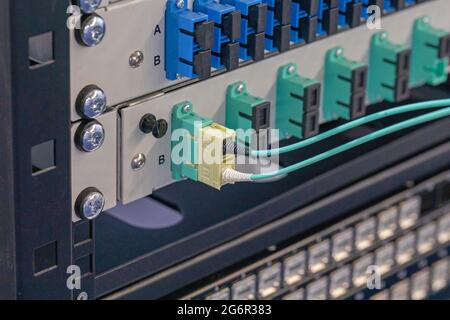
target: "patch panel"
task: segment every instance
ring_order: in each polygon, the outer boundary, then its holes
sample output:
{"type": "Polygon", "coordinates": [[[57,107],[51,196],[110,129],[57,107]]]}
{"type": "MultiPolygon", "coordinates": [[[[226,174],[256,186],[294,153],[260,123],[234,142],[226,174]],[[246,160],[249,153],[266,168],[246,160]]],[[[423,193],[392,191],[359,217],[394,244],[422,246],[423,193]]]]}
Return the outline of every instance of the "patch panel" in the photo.
{"type": "Polygon", "coordinates": [[[297,64],[288,64],[279,68],[278,72],[277,81],[276,112],[276,128],[280,130],[281,136],[286,137],[294,136],[300,139],[310,137],[318,133],[319,129],[320,87],[320,83],[313,79],[302,77],[298,74],[297,64]]]}
{"type": "MultiPolygon", "coordinates": [[[[264,296],[276,299],[338,299],[354,297],[356,292],[363,290],[368,280],[368,268],[373,265],[378,266],[384,280],[396,274],[400,274],[398,270],[410,270],[409,264],[427,261],[427,256],[441,254],[438,260],[431,259],[427,268],[430,285],[435,282],[435,289],[426,289],[426,296],[441,290],[449,284],[449,264],[447,255],[441,256],[448,246],[448,241],[426,251],[420,249],[425,243],[429,243],[432,234],[437,243],[438,232],[430,233],[445,217],[449,207],[443,203],[433,211],[421,216],[407,229],[395,228],[394,234],[384,239],[376,238],[372,244],[356,256],[352,250],[351,255],[337,263],[328,259],[333,256],[335,244],[342,243],[344,233],[355,230],[355,242],[356,240],[356,231],[364,222],[379,219],[376,227],[380,226],[380,221],[395,221],[399,224],[398,220],[392,218],[393,208],[415,208],[420,202],[417,195],[423,195],[425,190],[435,190],[435,194],[442,194],[430,185],[440,186],[442,177],[433,182],[427,181],[416,187],[381,203],[348,219],[340,224],[313,236],[314,241],[306,239],[269,256],[262,262],[244,269],[237,274],[245,274],[245,280],[255,272],[256,281],[259,285],[258,294],[256,287],[252,293],[262,298],[261,283],[268,284],[262,286],[271,290],[264,296]],[[261,271],[270,270],[260,279],[261,271]],[[391,215],[388,220],[383,217],[391,215]],[[323,240],[318,241],[317,236],[323,240]]],[[[397,282],[379,292],[381,295],[373,295],[373,299],[378,298],[404,299],[419,298],[424,295],[424,275],[413,271],[410,278],[399,280],[407,280],[396,287],[397,282]]],[[[231,280],[236,276],[230,275],[225,282],[212,284],[220,292],[228,282],[237,283],[231,280]]],[[[196,292],[193,296],[202,297],[202,293],[196,292]]],[[[380,234],[375,229],[373,234],[380,234]]]]}
{"type": "Polygon", "coordinates": [[[383,100],[391,102],[399,102],[409,98],[409,85],[411,57],[411,51],[408,46],[395,44],[390,41],[386,32],[381,32],[373,35],[371,43],[369,68],[371,72],[369,79],[368,90],[368,96],[372,104],[383,100]]]}
{"type": "Polygon", "coordinates": [[[221,0],[220,3],[231,5],[241,12],[242,17],[241,22],[240,49],[240,58],[244,60],[251,60],[258,61],[264,58],[265,38],[265,32],[267,17],[267,5],[260,0],[221,0]]]}
{"type": "Polygon", "coordinates": [[[209,20],[208,15],[188,9],[183,2],[172,0],[168,0],[165,17],[166,27],[165,42],[166,62],[165,60],[166,77],[171,80],[175,80],[183,76],[191,78],[198,77],[203,79],[209,77],[211,73],[211,49],[214,44],[214,20],[209,20]]]}
{"type": "Polygon", "coordinates": [[[238,41],[241,35],[241,13],[235,7],[210,0],[195,0],[193,7],[194,11],[206,14],[210,20],[214,21],[214,42],[212,46],[212,67],[218,69],[225,67],[228,70],[236,69],[239,65],[240,46],[238,41]]]}
{"type": "Polygon", "coordinates": [[[345,57],[343,48],[338,47],[329,50],[326,55],[324,77],[324,118],[329,121],[337,118],[352,119],[362,116],[366,113],[366,92],[368,73],[368,66],[364,63],[350,60],[345,57]]]}
{"type": "Polygon", "coordinates": [[[412,53],[411,84],[416,85],[423,83],[431,85],[438,85],[446,82],[448,77],[447,68],[449,64],[450,50],[450,32],[446,30],[435,28],[432,25],[429,17],[425,16],[415,21],[413,29],[412,48],[412,53]]]}

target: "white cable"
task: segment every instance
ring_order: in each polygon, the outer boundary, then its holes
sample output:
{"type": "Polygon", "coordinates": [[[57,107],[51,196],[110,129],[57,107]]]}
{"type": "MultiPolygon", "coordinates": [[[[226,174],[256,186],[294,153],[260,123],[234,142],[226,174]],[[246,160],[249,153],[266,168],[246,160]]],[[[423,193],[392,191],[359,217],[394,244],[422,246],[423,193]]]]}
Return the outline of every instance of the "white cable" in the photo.
{"type": "Polygon", "coordinates": [[[227,168],[223,171],[222,176],[222,180],[224,184],[233,184],[236,182],[247,182],[251,181],[250,178],[253,175],[248,173],[243,173],[231,168],[227,168]]]}

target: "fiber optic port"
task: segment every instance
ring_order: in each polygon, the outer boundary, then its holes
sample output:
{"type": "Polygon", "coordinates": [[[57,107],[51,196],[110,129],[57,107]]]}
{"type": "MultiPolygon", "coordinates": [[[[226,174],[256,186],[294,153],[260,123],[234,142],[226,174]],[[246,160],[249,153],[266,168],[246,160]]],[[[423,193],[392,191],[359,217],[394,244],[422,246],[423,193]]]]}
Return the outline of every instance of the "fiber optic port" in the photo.
{"type": "Polygon", "coordinates": [[[289,286],[297,283],[301,281],[304,277],[306,273],[306,254],[304,250],[300,252],[296,253],[289,257],[285,259],[284,264],[284,283],[289,286]]]}
{"type": "Polygon", "coordinates": [[[347,120],[357,118],[366,114],[366,91],[368,72],[368,67],[364,62],[353,61],[345,58],[343,48],[337,47],[328,51],[326,55],[324,83],[324,116],[326,120],[334,120],[338,118],[342,118],[347,120]]]}
{"type": "Polygon", "coordinates": [[[264,58],[265,38],[265,32],[267,17],[267,4],[261,2],[263,0],[220,0],[220,3],[234,6],[237,10],[241,12],[242,19],[241,20],[240,45],[240,59],[247,60],[253,59],[254,61],[258,61],[264,58]]]}
{"type": "Polygon", "coordinates": [[[239,53],[240,49],[239,40],[241,33],[241,13],[234,8],[233,6],[225,4],[221,4],[212,0],[194,0],[194,11],[206,14],[210,20],[214,21],[214,42],[212,48],[212,66],[217,69],[225,67],[228,70],[232,70],[237,68],[239,64],[239,53]]]}
{"type": "Polygon", "coordinates": [[[308,262],[309,268],[308,268],[311,273],[316,273],[321,271],[326,268],[326,267],[330,261],[330,244],[329,240],[323,240],[323,241],[310,247],[309,250],[308,262]]]}
{"type": "Polygon", "coordinates": [[[361,0],[340,0],[339,3],[339,28],[353,28],[359,26],[361,23],[362,12],[363,8],[361,0]]]}
{"type": "Polygon", "coordinates": [[[280,130],[282,135],[286,137],[293,136],[300,139],[310,137],[316,135],[319,131],[320,86],[319,82],[310,78],[302,77],[297,73],[297,64],[288,64],[279,68],[278,72],[277,81],[276,114],[276,127],[280,130]]]}
{"type": "Polygon", "coordinates": [[[375,103],[384,100],[391,102],[399,102],[409,98],[409,84],[411,61],[411,51],[408,46],[395,44],[390,41],[386,32],[381,32],[376,34],[372,37],[370,53],[370,62],[369,67],[371,71],[369,79],[369,99],[371,103],[375,103]]]}
{"type": "Polygon", "coordinates": [[[308,43],[312,42],[316,40],[316,34],[318,26],[318,20],[319,0],[292,0],[291,21],[291,40],[295,43],[308,43]]]}
{"type": "Polygon", "coordinates": [[[211,72],[211,49],[214,43],[214,21],[208,19],[207,15],[189,10],[186,5],[178,7],[176,0],[168,0],[165,15],[166,30],[165,37],[165,51],[166,57],[165,61],[166,77],[170,80],[174,80],[184,76],[190,78],[199,78],[203,79],[209,77],[211,72]]]}
{"type": "Polygon", "coordinates": [[[263,2],[267,4],[268,9],[267,14],[266,28],[265,31],[266,35],[265,46],[268,51],[272,51],[277,50],[281,52],[287,51],[290,47],[290,32],[291,28],[290,24],[292,0],[263,0],[263,2]]]}
{"type": "MultiPolygon", "coordinates": [[[[254,96],[248,93],[246,84],[243,82],[238,82],[228,86],[226,100],[226,126],[231,129],[236,130],[240,129],[246,131],[252,128],[257,137],[257,147],[268,147],[265,145],[268,141],[259,141],[259,137],[270,128],[270,112],[271,107],[269,102],[259,97],[254,96]]],[[[245,135],[245,141],[240,141],[243,143],[251,146],[253,137],[245,135]]],[[[241,138],[240,134],[238,138],[241,138]]]]}
{"type": "Polygon", "coordinates": [[[395,263],[395,248],[393,243],[389,243],[380,248],[375,251],[375,265],[377,265],[382,276],[388,272],[394,267],[395,263]]]}
{"type": "Polygon", "coordinates": [[[338,30],[339,14],[339,0],[319,0],[318,16],[317,33],[319,36],[330,35],[336,34],[338,30]]]}
{"type": "Polygon", "coordinates": [[[261,298],[266,298],[274,294],[280,289],[282,281],[281,280],[281,263],[277,263],[260,271],[258,275],[258,293],[261,298]]]}
{"type": "Polygon", "coordinates": [[[399,238],[396,242],[396,262],[400,265],[404,264],[412,260],[416,252],[416,237],[414,233],[409,233],[399,238]]]}
{"type": "Polygon", "coordinates": [[[235,132],[217,124],[211,120],[197,115],[193,111],[192,103],[188,102],[183,102],[174,106],[172,113],[172,139],[171,168],[173,179],[177,181],[187,178],[204,183],[214,188],[219,189],[225,184],[222,177],[224,170],[228,168],[235,169],[235,156],[231,154],[223,154],[224,144],[229,140],[235,141],[236,137],[235,132]]]}
{"type": "Polygon", "coordinates": [[[415,21],[413,31],[412,48],[411,83],[414,85],[419,85],[424,83],[435,86],[446,82],[448,77],[447,68],[449,64],[450,50],[450,32],[442,29],[434,28],[430,23],[429,17],[423,17],[415,21]]]}

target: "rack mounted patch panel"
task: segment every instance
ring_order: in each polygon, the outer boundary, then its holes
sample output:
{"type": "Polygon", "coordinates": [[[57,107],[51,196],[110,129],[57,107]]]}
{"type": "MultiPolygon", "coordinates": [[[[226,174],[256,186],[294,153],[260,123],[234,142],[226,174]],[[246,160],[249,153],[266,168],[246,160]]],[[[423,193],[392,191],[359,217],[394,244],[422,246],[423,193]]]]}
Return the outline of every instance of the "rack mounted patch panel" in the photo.
{"type": "MultiPolygon", "coordinates": [[[[445,172],[424,182],[415,187],[382,201],[319,233],[286,248],[278,248],[276,252],[250,265],[187,295],[182,299],[278,299],[295,300],[338,299],[385,298],[390,286],[394,292],[399,285],[391,282],[396,275],[407,272],[402,283],[410,280],[413,284],[406,297],[413,299],[422,299],[437,294],[450,284],[450,245],[450,194],[448,190],[450,183],[449,172],[445,172]],[[373,274],[374,269],[380,274],[381,287],[373,290],[366,288],[373,274]],[[247,295],[235,297],[235,292],[242,292],[244,287],[247,295]],[[425,261],[429,267],[413,267],[425,261]],[[429,270],[434,270],[432,276],[429,270]]],[[[391,294],[390,299],[399,299],[399,295],[391,294]]]]}

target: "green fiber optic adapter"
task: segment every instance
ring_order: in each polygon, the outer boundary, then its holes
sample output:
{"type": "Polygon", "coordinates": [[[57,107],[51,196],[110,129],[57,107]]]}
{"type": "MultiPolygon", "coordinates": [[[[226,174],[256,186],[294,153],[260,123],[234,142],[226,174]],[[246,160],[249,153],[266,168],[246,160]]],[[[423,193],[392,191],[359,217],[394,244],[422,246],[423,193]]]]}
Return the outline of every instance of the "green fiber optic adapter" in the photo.
{"type": "Polygon", "coordinates": [[[235,155],[224,152],[224,147],[228,141],[236,141],[235,131],[226,128],[216,123],[209,119],[197,115],[193,110],[192,102],[186,101],[178,104],[173,107],[171,118],[172,138],[171,146],[172,150],[171,155],[171,170],[173,179],[177,181],[187,178],[192,180],[201,182],[219,190],[224,185],[229,182],[224,181],[223,174],[226,169],[235,169],[235,155]]]}
{"type": "Polygon", "coordinates": [[[365,115],[366,111],[366,103],[365,105],[368,73],[368,66],[362,62],[349,60],[344,55],[344,50],[340,46],[329,50],[326,54],[324,77],[324,106],[323,110],[325,119],[329,121],[341,118],[348,120],[356,118],[365,115]]]}
{"type": "Polygon", "coordinates": [[[293,136],[300,139],[310,137],[316,135],[319,130],[320,91],[321,87],[320,83],[316,80],[300,76],[298,73],[298,68],[296,64],[291,63],[282,66],[278,69],[276,99],[276,128],[280,130],[280,134],[285,137],[289,137],[293,136]]]}
{"type": "Polygon", "coordinates": [[[449,64],[450,48],[450,32],[442,29],[435,28],[430,24],[430,20],[428,16],[416,19],[413,29],[412,50],[411,83],[415,86],[420,85],[424,83],[435,86],[446,82],[448,77],[447,68],[449,64]]]}
{"type": "Polygon", "coordinates": [[[409,85],[411,61],[411,49],[406,45],[396,44],[390,41],[387,32],[382,31],[374,34],[371,41],[369,66],[370,72],[370,76],[368,82],[368,95],[371,103],[375,103],[380,101],[399,102],[408,99],[410,94],[409,85]]]}
{"type": "MultiPolygon", "coordinates": [[[[271,108],[270,103],[262,98],[254,96],[248,93],[246,83],[241,81],[229,85],[227,89],[226,100],[226,127],[231,129],[238,130],[238,129],[245,130],[253,129],[257,135],[263,132],[262,131],[270,128],[270,114],[271,108]]],[[[240,141],[248,145],[251,143],[250,138],[246,135],[245,141],[240,141]]]]}

